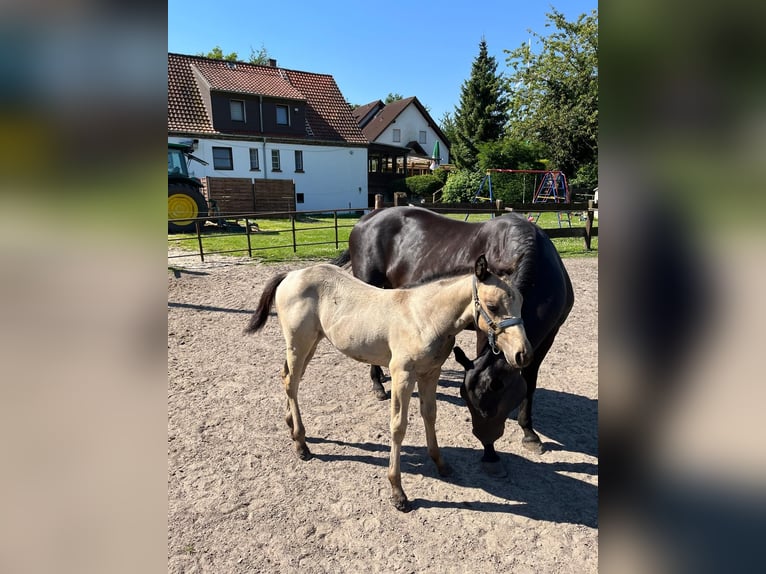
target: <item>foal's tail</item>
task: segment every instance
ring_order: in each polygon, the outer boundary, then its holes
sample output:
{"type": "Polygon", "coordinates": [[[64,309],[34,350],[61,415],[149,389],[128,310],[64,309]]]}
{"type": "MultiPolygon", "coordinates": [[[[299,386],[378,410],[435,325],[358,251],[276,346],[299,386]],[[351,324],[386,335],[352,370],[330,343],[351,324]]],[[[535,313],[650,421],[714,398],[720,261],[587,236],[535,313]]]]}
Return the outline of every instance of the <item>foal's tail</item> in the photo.
{"type": "Polygon", "coordinates": [[[270,310],[274,302],[277,288],[281,282],[285,279],[287,273],[280,273],[269,280],[262,294],[258,305],[247,326],[244,331],[247,334],[255,332],[259,330],[264,326],[268,319],[270,310]]]}

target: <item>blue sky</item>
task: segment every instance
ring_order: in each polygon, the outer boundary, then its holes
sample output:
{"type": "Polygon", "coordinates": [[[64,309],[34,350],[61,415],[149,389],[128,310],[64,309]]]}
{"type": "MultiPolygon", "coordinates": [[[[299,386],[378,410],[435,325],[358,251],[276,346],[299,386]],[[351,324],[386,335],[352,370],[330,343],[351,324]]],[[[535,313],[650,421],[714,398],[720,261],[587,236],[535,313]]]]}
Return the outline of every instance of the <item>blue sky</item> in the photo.
{"type": "Polygon", "coordinates": [[[486,39],[490,55],[496,58],[499,71],[507,71],[505,50],[514,49],[530,38],[529,29],[544,35],[548,34],[545,15],[553,6],[570,20],[597,8],[597,0],[556,0],[549,2],[530,0],[479,0],[471,3],[448,0],[440,2],[409,2],[393,0],[384,3],[344,0],[277,2],[168,0],[168,51],[185,54],[206,53],[218,44],[225,53],[236,52],[243,61],[249,58],[251,47],[257,52],[262,46],[284,68],[332,75],[347,101],[360,105],[379,99],[384,100],[389,93],[398,93],[405,97],[416,96],[430,111],[432,117],[438,122],[459,103],[461,84],[470,77],[471,65],[478,54],[481,37],[486,39]]]}

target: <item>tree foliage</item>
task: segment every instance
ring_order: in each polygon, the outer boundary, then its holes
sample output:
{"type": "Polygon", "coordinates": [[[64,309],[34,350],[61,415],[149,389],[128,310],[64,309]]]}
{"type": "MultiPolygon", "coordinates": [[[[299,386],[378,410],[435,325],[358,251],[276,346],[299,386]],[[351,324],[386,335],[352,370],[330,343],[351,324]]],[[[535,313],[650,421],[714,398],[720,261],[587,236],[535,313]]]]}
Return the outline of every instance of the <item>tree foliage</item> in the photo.
{"type": "MultiPolygon", "coordinates": [[[[224,54],[222,48],[217,44],[209,53],[198,53],[197,55],[212,59],[231,61],[239,61],[239,57],[237,52],[232,52],[228,54],[224,54]]],[[[249,63],[260,65],[268,65],[271,58],[266,48],[262,45],[258,52],[251,47],[250,50],[250,56],[248,60],[249,63]]]]}
{"type": "Polygon", "coordinates": [[[462,85],[459,105],[455,110],[455,137],[450,151],[455,164],[461,169],[474,169],[477,163],[478,145],[483,142],[495,141],[501,137],[506,121],[506,96],[504,92],[503,78],[497,71],[497,62],[493,56],[489,56],[486,42],[483,37],[479,45],[479,54],[473,62],[470,77],[462,85]]]}
{"type": "Polygon", "coordinates": [[[260,49],[256,52],[251,45],[250,52],[250,56],[248,62],[252,64],[263,65],[269,65],[269,61],[271,57],[266,49],[262,44],[260,49]]]}
{"type": "Polygon", "coordinates": [[[200,53],[197,55],[212,59],[231,61],[238,61],[238,55],[236,52],[232,52],[225,56],[220,45],[216,45],[210,52],[206,53],[200,53]]]}
{"type": "MultiPolygon", "coordinates": [[[[591,179],[597,171],[592,166],[597,163],[598,145],[598,20],[596,11],[581,15],[572,23],[561,13],[554,9],[547,15],[549,22],[545,26],[554,28],[548,37],[529,31],[541,49],[534,53],[527,42],[514,50],[506,50],[508,66],[512,69],[506,84],[509,95],[509,115],[513,120],[509,127],[511,136],[521,141],[539,141],[546,146],[552,169],[560,169],[571,178],[581,175],[591,179]]],[[[595,185],[595,181],[580,181],[580,185],[595,185]]]]}
{"type": "Polygon", "coordinates": [[[405,98],[401,94],[397,93],[389,93],[384,101],[385,104],[387,105],[395,101],[401,100],[405,98]]]}
{"type": "MultiPolygon", "coordinates": [[[[439,122],[439,126],[442,132],[448,140],[448,143],[451,147],[457,139],[456,132],[457,129],[455,123],[454,118],[450,112],[445,112],[439,122]]],[[[450,147],[450,153],[453,154],[452,148],[450,147]]]]}

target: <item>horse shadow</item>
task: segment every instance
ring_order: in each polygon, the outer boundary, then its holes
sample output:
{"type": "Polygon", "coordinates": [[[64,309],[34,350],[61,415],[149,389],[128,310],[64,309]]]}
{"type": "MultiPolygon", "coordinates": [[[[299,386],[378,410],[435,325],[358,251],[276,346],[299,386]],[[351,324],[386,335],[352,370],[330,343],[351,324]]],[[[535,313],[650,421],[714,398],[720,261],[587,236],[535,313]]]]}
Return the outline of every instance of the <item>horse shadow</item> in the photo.
{"type": "MultiPolygon", "coordinates": [[[[543,457],[536,461],[512,454],[500,453],[502,463],[507,473],[505,477],[489,476],[480,469],[481,450],[459,447],[442,447],[441,452],[454,471],[450,477],[440,477],[424,446],[402,446],[401,465],[403,474],[420,475],[438,479],[465,489],[479,488],[502,501],[462,500],[435,500],[416,498],[410,499],[413,509],[430,508],[466,509],[481,512],[493,512],[510,513],[536,520],[560,523],[579,524],[597,529],[598,497],[597,486],[561,473],[597,474],[597,464],[590,463],[545,462],[543,457]]],[[[323,462],[350,461],[373,465],[384,469],[388,467],[389,449],[388,444],[349,442],[330,439],[306,437],[307,442],[315,444],[333,444],[363,452],[359,454],[314,454],[314,458],[323,462]]]]}
{"type": "MultiPolygon", "coordinates": [[[[576,452],[594,457],[598,457],[598,401],[580,395],[537,387],[535,392],[533,409],[535,429],[549,439],[543,442],[544,450],[576,452]]],[[[463,371],[444,370],[439,381],[439,388],[460,389],[463,371]]],[[[459,393],[450,394],[437,391],[437,400],[468,409],[459,393]]],[[[515,424],[518,414],[518,407],[509,413],[506,425],[515,424]]],[[[417,390],[411,396],[418,397],[417,390]]]]}

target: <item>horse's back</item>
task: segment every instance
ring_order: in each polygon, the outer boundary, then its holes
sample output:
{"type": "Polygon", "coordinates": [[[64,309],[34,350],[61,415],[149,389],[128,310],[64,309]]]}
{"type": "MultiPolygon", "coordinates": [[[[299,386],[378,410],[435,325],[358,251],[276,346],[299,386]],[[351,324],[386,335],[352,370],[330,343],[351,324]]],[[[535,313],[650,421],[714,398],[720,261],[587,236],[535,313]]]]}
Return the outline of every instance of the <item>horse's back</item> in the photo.
{"type": "Polygon", "coordinates": [[[482,222],[466,222],[444,216],[420,207],[395,207],[374,211],[362,218],[353,229],[349,241],[351,263],[354,275],[363,281],[380,287],[395,288],[414,283],[435,275],[468,272],[477,256],[485,253],[492,269],[501,273],[516,272],[524,298],[525,313],[538,340],[560,326],[566,318],[573,303],[573,292],[567,272],[554,245],[539,227],[520,214],[510,213],[482,222]]]}
{"type": "Polygon", "coordinates": [[[485,254],[493,270],[504,272],[510,268],[509,255],[523,247],[533,248],[535,226],[524,218],[516,214],[509,214],[483,222],[466,222],[450,218],[420,207],[395,207],[372,212],[361,219],[350,233],[349,246],[353,274],[370,284],[394,288],[419,281],[432,275],[469,272],[478,255],[485,254]]]}

